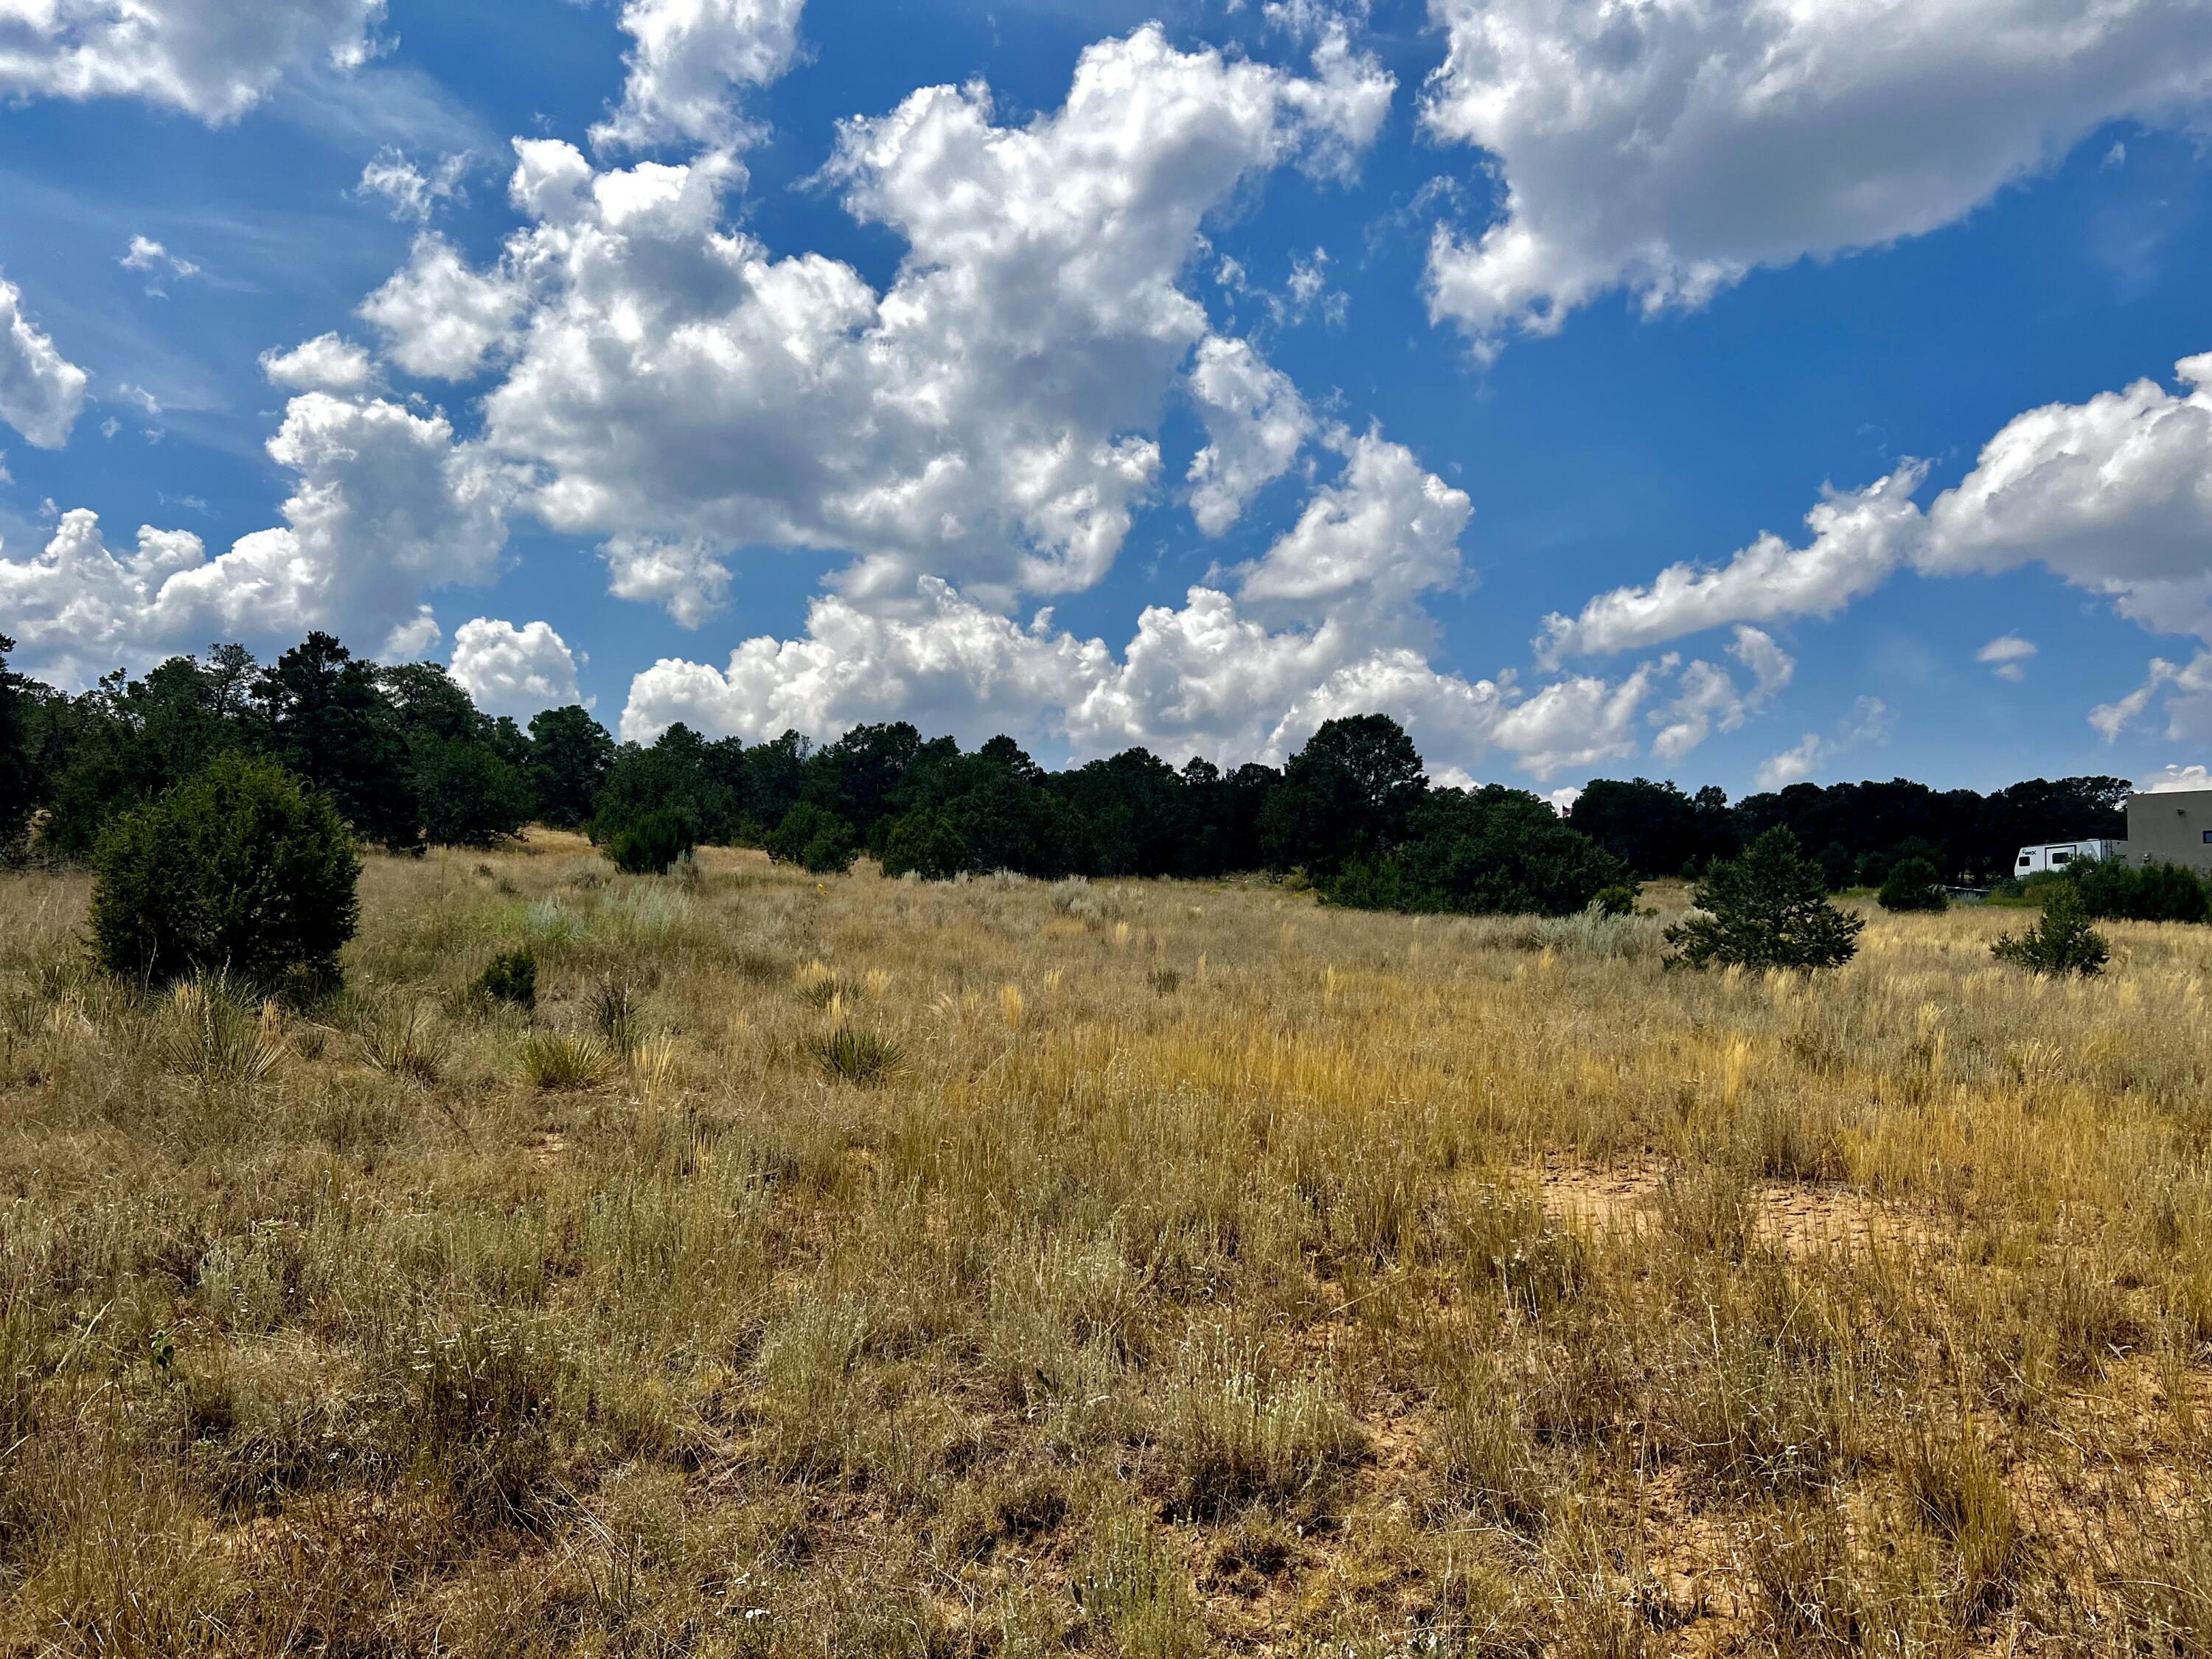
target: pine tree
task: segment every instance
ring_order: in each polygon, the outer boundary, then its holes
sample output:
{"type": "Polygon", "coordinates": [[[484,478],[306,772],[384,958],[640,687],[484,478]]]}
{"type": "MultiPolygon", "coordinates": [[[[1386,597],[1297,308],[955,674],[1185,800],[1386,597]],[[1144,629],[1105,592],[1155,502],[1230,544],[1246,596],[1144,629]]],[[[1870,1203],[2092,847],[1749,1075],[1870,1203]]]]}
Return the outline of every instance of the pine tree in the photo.
{"type": "Polygon", "coordinates": [[[2109,945],[2104,936],[2093,927],[2079,889],[2070,881],[2051,885],[2040,922],[2021,935],[2002,934],[1991,948],[1994,957],[2039,974],[2093,975],[2101,972],[2109,957],[2109,945]]]}
{"type": "Polygon", "coordinates": [[[1717,965],[1815,969],[1841,966],[1855,955],[1864,921],[1845,914],[1829,902],[1820,866],[1804,856],[1793,833],[1779,826],[1756,837],[1740,859],[1715,863],[1694,890],[1693,900],[1704,914],[1666,931],[1674,963],[1701,969],[1717,965]]]}

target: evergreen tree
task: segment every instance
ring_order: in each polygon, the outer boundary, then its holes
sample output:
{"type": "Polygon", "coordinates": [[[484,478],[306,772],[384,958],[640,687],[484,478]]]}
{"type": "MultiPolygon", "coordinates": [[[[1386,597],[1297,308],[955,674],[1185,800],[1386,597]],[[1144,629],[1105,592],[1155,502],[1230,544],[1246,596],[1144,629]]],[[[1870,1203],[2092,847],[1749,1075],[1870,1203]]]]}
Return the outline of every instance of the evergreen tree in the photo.
{"type": "Polygon", "coordinates": [[[1775,827],[1755,837],[1740,859],[1715,863],[1694,890],[1693,899],[1702,915],[1666,930],[1676,962],[1700,969],[1717,965],[1815,969],[1840,966],[1855,956],[1863,922],[1832,905],[1820,866],[1804,856],[1795,836],[1786,829],[1775,827]]]}
{"type": "Polygon", "coordinates": [[[527,774],[541,820],[551,828],[578,829],[592,816],[598,794],[615,762],[617,750],[613,738],[586,709],[573,705],[539,712],[529,723],[527,774]]]}
{"type": "Polygon", "coordinates": [[[278,659],[256,681],[252,694],[265,721],[271,753],[286,769],[322,791],[359,836],[397,850],[419,850],[422,842],[411,760],[400,718],[386,696],[374,665],[356,659],[335,637],[319,631],[278,659]]]}
{"type": "Polygon", "coordinates": [[[1878,902],[1883,909],[1893,912],[1940,912],[1948,908],[1948,895],[1938,878],[1934,866],[1923,857],[1910,856],[1895,862],[1879,890],[1878,902]]]}
{"type": "Polygon", "coordinates": [[[923,807],[892,821],[886,840],[883,860],[884,873],[892,878],[911,873],[930,880],[946,880],[972,867],[969,847],[946,812],[938,808],[923,807]]]}
{"type": "Polygon", "coordinates": [[[1434,912],[1565,915],[1583,909],[1607,888],[1620,887],[1633,897],[1623,862],[1561,819],[1547,803],[1526,792],[1492,785],[1477,791],[1437,790],[1412,812],[1403,842],[1376,859],[1355,859],[1322,887],[1329,902],[1352,908],[1434,912]]]}
{"type": "Polygon", "coordinates": [[[320,985],[336,981],[338,953],[357,928],[360,860],[353,839],[327,799],[268,761],[232,753],[219,757],[195,778],[116,819],[102,835],[95,854],[92,928],[100,960],[112,974],[161,982],[195,971],[221,972],[267,989],[298,971],[320,985]]]}
{"type": "Polygon", "coordinates": [[[2109,945],[2104,936],[2094,928],[2078,887],[2063,882],[2051,885],[2039,923],[2020,936],[2005,933],[1992,945],[1992,955],[1997,959],[2044,975],[2089,976],[2100,973],[2109,958],[2109,945]]]}
{"type": "Polygon", "coordinates": [[[696,832],[687,813],[678,807],[650,811],[621,826],[606,842],[607,854],[618,868],[629,874],[663,874],[691,854],[696,844],[696,832]]]}
{"type": "Polygon", "coordinates": [[[857,856],[857,843],[850,825],[815,803],[803,801],[791,810],[768,839],[767,849],[772,860],[798,864],[811,873],[842,873],[850,869],[857,856]]]}
{"type": "Polygon", "coordinates": [[[532,799],[522,772],[502,757],[489,743],[470,738],[419,738],[413,746],[413,780],[422,817],[422,830],[431,844],[484,848],[519,836],[532,815],[532,799]]]}
{"type": "Polygon", "coordinates": [[[253,660],[240,647],[217,647],[207,668],[186,655],[167,659],[135,682],[118,670],[70,704],[65,717],[67,760],[50,782],[51,808],[45,844],[66,858],[88,856],[106,825],[118,814],[154,799],[197,774],[218,754],[252,746],[257,734],[244,715],[239,665],[250,674],[253,660]]]}
{"type": "Polygon", "coordinates": [[[1404,836],[1407,822],[1427,789],[1420,757],[1406,732],[1386,715],[1368,714],[1326,722],[1286,768],[1280,785],[1267,799],[1261,830],[1262,847],[1271,866],[1280,871],[1302,866],[1317,878],[1329,878],[1353,860],[1381,858],[1404,836]]]}
{"type": "Polygon", "coordinates": [[[15,648],[14,639],[0,634],[0,860],[4,860],[21,849],[40,793],[29,730],[29,682],[8,668],[7,657],[15,648]]]}

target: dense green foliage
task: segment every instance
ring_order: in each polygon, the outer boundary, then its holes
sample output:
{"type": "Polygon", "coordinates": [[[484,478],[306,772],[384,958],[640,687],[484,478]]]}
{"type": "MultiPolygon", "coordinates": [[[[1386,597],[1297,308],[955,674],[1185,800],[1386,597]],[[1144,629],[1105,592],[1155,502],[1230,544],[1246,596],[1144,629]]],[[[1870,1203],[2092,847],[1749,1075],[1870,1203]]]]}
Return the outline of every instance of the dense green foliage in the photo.
{"type": "Polygon", "coordinates": [[[1989,884],[2009,876],[2019,847],[2051,841],[2124,837],[2127,781],[2105,775],[2021,782],[1986,796],[1967,789],[1941,792],[1904,779],[1824,786],[1804,782],[1729,804],[1723,793],[1710,787],[1687,796],[1674,785],[1645,780],[1593,781],[1573,805],[1569,819],[1645,878],[1695,872],[1714,860],[1735,857],[1753,837],[1771,828],[1789,827],[1802,848],[1814,849],[1830,891],[1856,884],[1879,887],[1899,858],[1926,857],[1942,880],[1989,884]]]}
{"type": "Polygon", "coordinates": [[[614,764],[617,750],[612,738],[585,708],[572,706],[541,711],[531,719],[526,775],[533,795],[537,818],[550,827],[568,830],[581,828],[592,816],[597,798],[614,764]]]}
{"type": "Polygon", "coordinates": [[[1741,858],[1713,864],[1693,892],[1699,915],[1666,930],[1675,962],[1698,969],[1720,966],[1817,969],[1840,966],[1855,956],[1863,922],[1827,902],[1826,880],[1818,864],[1805,856],[1795,836],[1785,828],[1774,828],[1754,838],[1741,858]]]}
{"type": "Polygon", "coordinates": [[[2075,864],[2054,886],[2071,887],[2078,893],[2085,915],[2095,919],[2202,923],[2212,916],[2212,897],[2203,878],[2181,866],[2163,863],[2132,866],[2122,860],[2086,860],[2075,864]]]}
{"type": "Polygon", "coordinates": [[[27,681],[8,668],[7,655],[15,649],[14,640],[0,634],[0,860],[10,857],[23,843],[34,808],[33,769],[27,726],[27,681]]]}
{"type": "Polygon", "coordinates": [[[2110,956],[2107,940],[2093,927],[2078,886],[2069,881],[2052,885],[2039,921],[2021,935],[2002,934],[1991,948],[1996,959],[2040,974],[2092,975],[2101,972],[2110,956]]]}
{"type": "Polygon", "coordinates": [[[1547,804],[1526,793],[1492,785],[1477,791],[1433,791],[1408,813],[1395,846],[1374,856],[1356,858],[1321,887],[1328,902],[1349,907],[1417,912],[1566,914],[1584,909],[1607,890],[1626,887],[1621,861],[1564,823],[1547,804]]]}
{"type": "Polygon", "coordinates": [[[537,964],[534,954],[526,947],[499,953],[486,967],[475,984],[477,991],[491,1000],[510,1004],[526,1009],[535,1008],[537,999],[537,964]]]}
{"type": "Polygon", "coordinates": [[[317,982],[335,982],[338,953],[357,928],[360,859],[354,842],[328,798],[265,759],[221,755],[192,780],[116,818],[101,835],[94,854],[94,939],[103,966],[118,975],[155,983],[197,971],[218,972],[257,988],[271,988],[296,973],[317,982]]]}
{"type": "Polygon", "coordinates": [[[48,810],[40,849],[64,859],[86,858],[111,820],[194,776],[218,755],[238,752],[266,756],[322,791],[360,838],[404,851],[434,843],[484,847],[516,834],[537,814],[532,743],[509,720],[488,718],[436,664],[384,667],[356,659],[331,635],[315,634],[264,668],[240,646],[216,647],[204,659],[172,657],[135,681],[118,672],[75,699],[38,688],[31,706],[33,798],[48,810]]]}
{"type": "Polygon", "coordinates": [[[969,869],[971,857],[966,841],[946,812],[939,808],[921,808],[894,821],[887,835],[882,863],[885,875],[895,877],[913,874],[929,880],[947,880],[969,869]]]}
{"type": "Polygon", "coordinates": [[[647,812],[618,829],[605,844],[608,855],[621,871],[633,874],[663,874],[691,854],[697,842],[697,834],[690,813],[681,807],[666,807],[647,812]]]}
{"type": "Polygon", "coordinates": [[[413,757],[413,775],[422,833],[432,844],[483,848],[517,836],[531,818],[535,802],[522,770],[487,744],[456,738],[433,738],[416,744],[413,757]]]}
{"type": "Polygon", "coordinates": [[[842,873],[850,869],[859,852],[851,827],[830,811],[811,801],[803,801],[790,811],[766,842],[766,849],[773,860],[797,864],[812,874],[842,873]]]}
{"type": "MultiPolygon", "coordinates": [[[[1428,786],[1421,759],[1408,735],[1387,716],[1376,714],[1330,720],[1286,766],[1280,786],[1270,793],[1261,816],[1261,844],[1271,867],[1283,872],[1299,866],[1323,881],[1355,865],[1378,869],[1413,831],[1411,820],[1425,803],[1428,786]]],[[[1425,838],[1464,839],[1464,817],[1449,830],[1435,818],[1421,834],[1425,838]]],[[[1457,908],[1456,905],[1420,905],[1424,908],[1457,908]]]]}
{"type": "Polygon", "coordinates": [[[1879,887],[1878,902],[1884,909],[1893,912],[1942,912],[1948,908],[1948,896],[1933,866],[1925,857],[1912,856],[1901,859],[1893,864],[1879,887]]]}

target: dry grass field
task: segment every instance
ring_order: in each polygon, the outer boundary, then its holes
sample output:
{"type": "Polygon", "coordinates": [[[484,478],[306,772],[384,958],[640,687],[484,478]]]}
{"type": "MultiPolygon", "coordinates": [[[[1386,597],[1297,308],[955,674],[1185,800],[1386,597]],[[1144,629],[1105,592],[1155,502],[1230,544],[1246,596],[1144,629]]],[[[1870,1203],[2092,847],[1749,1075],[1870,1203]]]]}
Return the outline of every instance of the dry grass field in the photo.
{"type": "Polygon", "coordinates": [[[2116,925],[2108,976],[2061,985],[1997,969],[1987,944],[2016,912],[1871,919],[1858,961],[1825,981],[1665,971],[1655,920],[1541,923],[1345,915],[1265,884],[819,882],[722,852],[681,881],[617,878],[576,839],[542,834],[508,854],[371,861],[346,993],[310,1018],[231,1004],[216,985],[143,1000],[86,968],[82,878],[0,877],[0,1653],[319,1655],[1441,1655],[2212,1653],[2212,930],[2116,925]],[[535,1016],[470,994],[493,954],[527,942],[540,963],[535,1016]]]}

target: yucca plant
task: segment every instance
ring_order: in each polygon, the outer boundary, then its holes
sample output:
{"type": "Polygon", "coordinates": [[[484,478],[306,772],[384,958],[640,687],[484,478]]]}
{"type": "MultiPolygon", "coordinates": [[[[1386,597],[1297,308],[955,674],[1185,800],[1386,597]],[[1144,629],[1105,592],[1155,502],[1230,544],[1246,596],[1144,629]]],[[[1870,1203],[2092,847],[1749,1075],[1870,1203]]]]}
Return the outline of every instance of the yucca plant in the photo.
{"type": "Polygon", "coordinates": [[[616,1057],[599,1038],[585,1034],[533,1030],[526,1038],[521,1051],[521,1066],[526,1081],[540,1091],[566,1091],[592,1089],[603,1084],[614,1068],[616,1057]]]}
{"type": "Polygon", "coordinates": [[[280,1016],[272,1001],[252,1007],[222,975],[196,975],[175,986],[156,1046],[164,1068],[194,1079],[203,1085],[257,1082],[275,1068],[284,1053],[280,1016]]]}
{"type": "Polygon", "coordinates": [[[798,1000],[811,1008],[827,1008],[834,1001],[850,1003],[857,1000],[866,993],[866,984],[830,967],[817,958],[805,963],[794,974],[793,990],[798,1000]]]}
{"type": "Polygon", "coordinates": [[[809,1037],[805,1047],[825,1077],[832,1080],[862,1085],[879,1083],[903,1068],[904,1054],[897,1044],[878,1034],[842,1024],[826,1033],[809,1037]]]}
{"type": "Polygon", "coordinates": [[[373,1066],[395,1078],[426,1085],[434,1084],[441,1074],[447,1048],[429,1010],[412,1004],[404,1011],[374,1012],[362,1019],[356,1032],[365,1058],[373,1066]]]}
{"type": "Polygon", "coordinates": [[[587,997],[587,1013],[613,1054],[626,1057],[635,1051],[644,1035],[644,1014],[641,995],[628,980],[609,978],[599,981],[587,997]]]}

